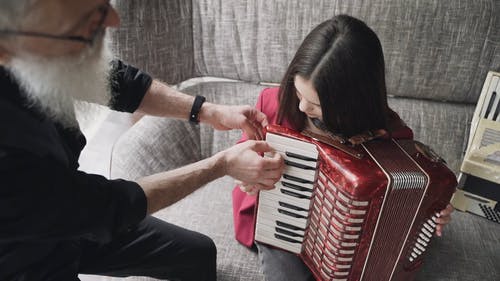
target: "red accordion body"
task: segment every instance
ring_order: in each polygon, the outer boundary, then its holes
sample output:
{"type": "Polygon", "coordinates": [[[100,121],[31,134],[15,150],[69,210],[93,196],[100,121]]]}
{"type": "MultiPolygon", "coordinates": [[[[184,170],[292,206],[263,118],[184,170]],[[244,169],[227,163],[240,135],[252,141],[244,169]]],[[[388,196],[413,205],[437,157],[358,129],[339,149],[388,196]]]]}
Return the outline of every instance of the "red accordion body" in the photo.
{"type": "Polygon", "coordinates": [[[283,177],[273,190],[260,192],[258,199],[255,240],[296,253],[302,258],[318,280],[333,280],[337,281],[368,280],[412,280],[421,264],[425,252],[432,238],[436,225],[435,214],[446,207],[456,186],[456,177],[437,156],[425,146],[412,140],[373,140],[357,146],[332,145],[279,126],[269,126],[266,138],[268,142],[285,157],[286,168],[283,177]]]}

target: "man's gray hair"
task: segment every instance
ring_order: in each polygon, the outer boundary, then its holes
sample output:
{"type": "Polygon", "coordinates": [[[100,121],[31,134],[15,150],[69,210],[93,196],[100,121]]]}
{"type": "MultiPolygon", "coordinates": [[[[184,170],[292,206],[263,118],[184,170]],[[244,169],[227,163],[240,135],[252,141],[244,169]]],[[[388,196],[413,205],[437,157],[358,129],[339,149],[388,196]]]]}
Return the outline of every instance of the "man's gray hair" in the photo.
{"type": "Polygon", "coordinates": [[[16,30],[20,24],[25,15],[27,8],[36,0],[1,0],[0,9],[0,30],[16,30]]]}

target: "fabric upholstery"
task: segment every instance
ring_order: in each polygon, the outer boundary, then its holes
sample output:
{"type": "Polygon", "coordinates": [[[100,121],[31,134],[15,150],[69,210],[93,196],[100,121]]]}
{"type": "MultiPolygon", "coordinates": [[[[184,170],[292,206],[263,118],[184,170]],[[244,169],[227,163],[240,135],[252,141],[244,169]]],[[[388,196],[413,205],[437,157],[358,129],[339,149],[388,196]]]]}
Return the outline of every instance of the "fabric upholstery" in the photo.
{"type": "Polygon", "coordinates": [[[458,174],[462,159],[466,148],[470,127],[470,121],[474,112],[475,106],[466,104],[444,103],[446,102],[423,100],[415,100],[404,98],[389,98],[389,104],[400,116],[414,132],[414,138],[428,145],[448,163],[449,168],[458,174]]]}
{"type": "Polygon", "coordinates": [[[197,161],[201,159],[200,138],[199,129],[185,121],[145,116],[123,135],[116,143],[113,149],[111,171],[110,173],[112,178],[127,177],[125,178],[133,179],[150,174],[172,169],[197,161]]]}
{"type": "Polygon", "coordinates": [[[194,66],[193,57],[192,16],[191,1],[179,0],[151,0],[145,1],[113,0],[121,19],[121,23],[119,28],[111,32],[112,46],[118,57],[145,70],[157,78],[172,84],[178,83],[192,76],[192,70],[194,66]]]}
{"type": "Polygon", "coordinates": [[[371,1],[326,1],[322,0],[304,1],[247,1],[243,0],[231,1],[230,5],[224,1],[212,0],[193,1],[193,28],[196,75],[225,77],[250,81],[260,81],[279,82],[298,45],[313,26],[337,14],[346,13],[360,18],[373,28],[380,38],[386,57],[388,90],[391,95],[461,102],[476,102],[487,71],[493,69],[500,70],[500,48],[498,43],[500,38],[500,1],[477,1],[464,0],[448,2],[430,0],[409,2],[381,0],[371,1]]]}
{"type": "Polygon", "coordinates": [[[429,0],[413,2],[387,0],[365,1],[330,1],[318,0],[308,1],[262,0],[254,1],[236,0],[229,5],[223,1],[210,0],[190,1],[171,1],[151,0],[145,4],[140,1],[116,0],[123,24],[114,34],[114,46],[121,58],[137,65],[169,83],[176,83],[190,77],[201,76],[214,76],[252,81],[279,82],[298,45],[315,24],[340,13],[347,13],[366,21],[380,37],[386,58],[388,89],[391,95],[472,103],[476,102],[488,70],[500,71],[500,2],[492,0],[469,1],[465,0],[443,1],[429,0]]]}

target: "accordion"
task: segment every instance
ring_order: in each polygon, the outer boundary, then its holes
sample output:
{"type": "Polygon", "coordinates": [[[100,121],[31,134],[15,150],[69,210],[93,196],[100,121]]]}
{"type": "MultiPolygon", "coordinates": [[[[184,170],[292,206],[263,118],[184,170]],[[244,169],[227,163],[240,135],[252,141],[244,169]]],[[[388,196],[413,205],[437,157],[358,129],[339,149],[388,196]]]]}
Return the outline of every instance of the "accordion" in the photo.
{"type": "Polygon", "coordinates": [[[285,171],[275,189],[259,192],[255,231],[256,241],[298,254],[318,280],[348,281],[357,280],[413,280],[423,261],[423,256],[432,238],[436,225],[436,214],[448,204],[457,184],[455,175],[431,149],[417,141],[387,139],[373,140],[354,146],[346,145],[328,138],[308,132],[301,133],[278,126],[269,126],[265,140],[285,158],[285,171]]]}

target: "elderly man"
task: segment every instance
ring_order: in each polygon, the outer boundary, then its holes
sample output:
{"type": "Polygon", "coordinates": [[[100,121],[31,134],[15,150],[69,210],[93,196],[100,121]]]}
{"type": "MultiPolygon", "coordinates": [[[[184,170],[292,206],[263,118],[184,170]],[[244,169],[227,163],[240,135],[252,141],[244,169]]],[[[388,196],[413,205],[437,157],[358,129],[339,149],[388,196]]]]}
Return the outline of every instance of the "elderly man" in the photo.
{"type": "Polygon", "coordinates": [[[207,159],[179,169],[142,178],[134,182],[122,180],[112,180],[78,171],[78,157],[85,144],[85,139],[78,127],[73,106],[74,99],[108,103],[114,109],[131,112],[136,110],[153,115],[188,119],[192,122],[205,122],[217,129],[240,129],[259,140],[262,126],[267,124],[265,116],[249,106],[226,106],[207,103],[201,95],[195,98],[175,91],[135,68],[116,60],[110,65],[111,57],[105,42],[105,29],[119,24],[118,15],[108,0],[2,0],[0,13],[0,280],[78,280],[78,273],[103,274],[117,276],[142,275],[175,280],[216,280],[216,251],[213,242],[207,237],[153,218],[150,214],[175,202],[212,180],[227,175],[260,188],[270,188],[280,178],[284,161],[278,154],[273,158],[261,158],[258,153],[272,150],[264,141],[249,141],[218,153],[207,159]]]}

